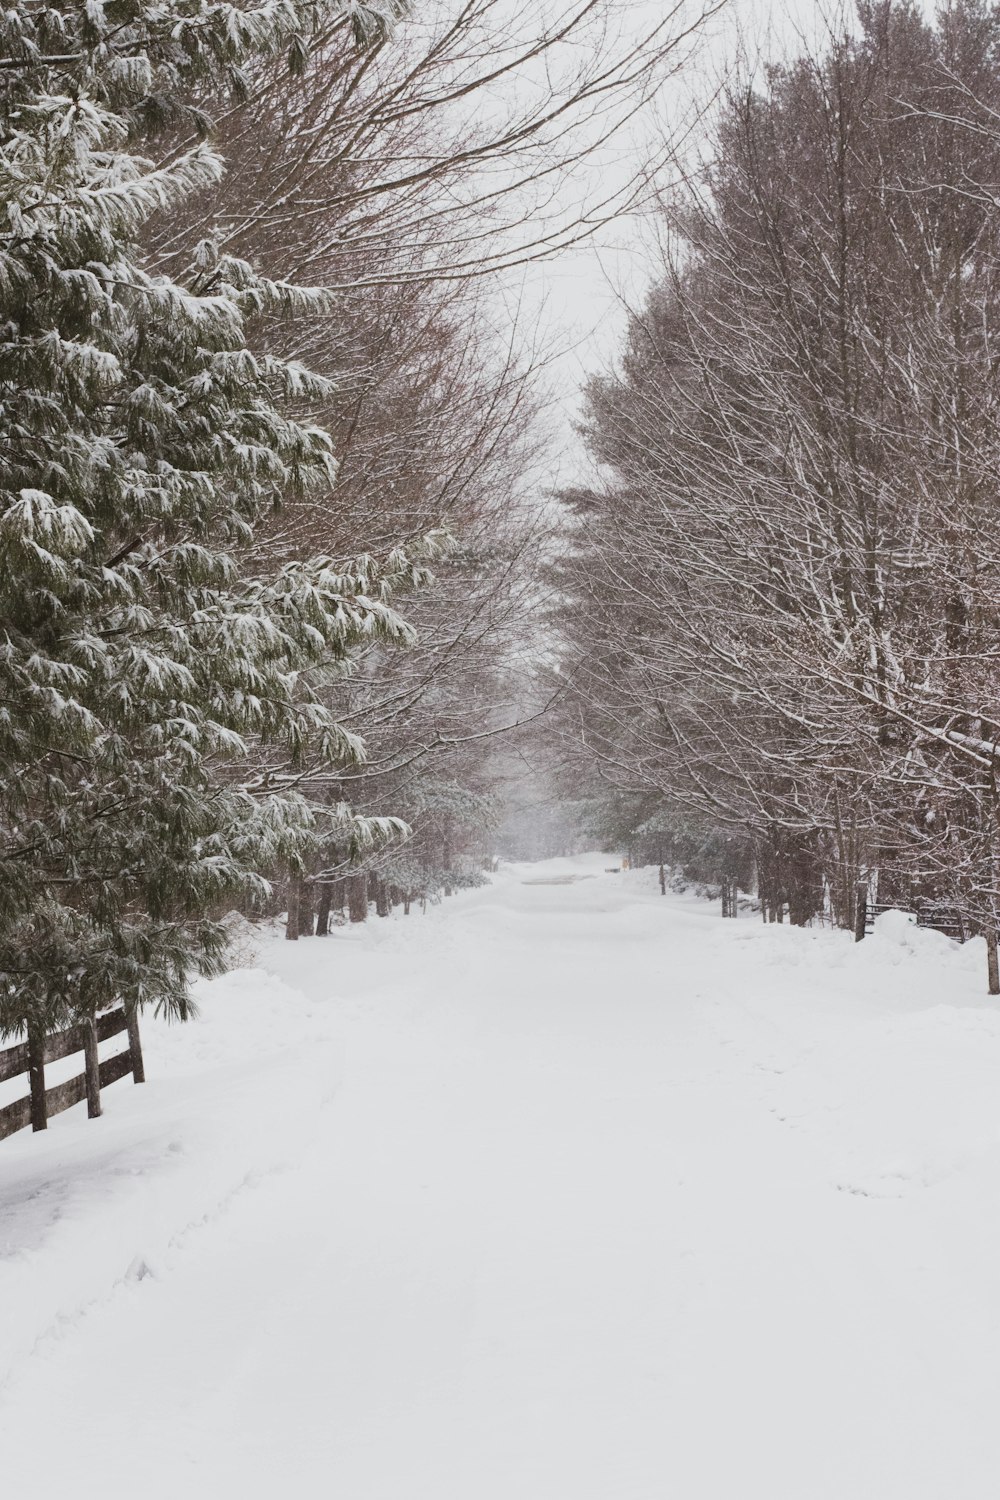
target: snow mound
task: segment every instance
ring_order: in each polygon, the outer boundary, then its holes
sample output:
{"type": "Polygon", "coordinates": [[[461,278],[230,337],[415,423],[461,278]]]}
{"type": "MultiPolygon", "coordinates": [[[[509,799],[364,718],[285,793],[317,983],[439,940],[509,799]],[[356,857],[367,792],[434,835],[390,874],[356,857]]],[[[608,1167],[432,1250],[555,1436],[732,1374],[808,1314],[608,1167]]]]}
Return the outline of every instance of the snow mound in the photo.
{"type": "Polygon", "coordinates": [[[894,909],[880,914],[874,920],[874,935],[887,942],[911,947],[918,929],[916,915],[912,912],[894,909]]]}

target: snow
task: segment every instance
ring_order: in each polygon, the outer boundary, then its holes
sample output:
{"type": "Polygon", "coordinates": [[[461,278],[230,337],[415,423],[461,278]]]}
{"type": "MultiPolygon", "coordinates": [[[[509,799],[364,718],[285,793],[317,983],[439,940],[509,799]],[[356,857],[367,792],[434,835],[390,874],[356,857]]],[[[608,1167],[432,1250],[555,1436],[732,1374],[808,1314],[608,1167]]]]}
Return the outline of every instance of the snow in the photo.
{"type": "Polygon", "coordinates": [[[0,1424],[4,1494],[129,1497],[319,1495],[364,1500],[979,1500],[995,1491],[1000,1464],[1000,1009],[984,995],[985,955],[891,917],[861,946],[844,934],[721,920],[713,904],[658,892],[654,871],[609,874],[600,855],[517,867],[433,910],[290,945],[266,933],[248,967],[200,988],[201,1019],[185,1027],[145,1023],[148,1084],[107,1089],[101,1122],[78,1109],[0,1144],[0,1424]]]}

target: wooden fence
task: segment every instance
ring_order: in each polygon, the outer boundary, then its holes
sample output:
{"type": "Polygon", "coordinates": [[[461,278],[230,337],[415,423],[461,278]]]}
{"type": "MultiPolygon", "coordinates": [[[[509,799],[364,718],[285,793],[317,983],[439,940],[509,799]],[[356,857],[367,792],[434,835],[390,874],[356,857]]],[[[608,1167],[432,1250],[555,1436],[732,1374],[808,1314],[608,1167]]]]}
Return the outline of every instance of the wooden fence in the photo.
{"type": "Polygon", "coordinates": [[[90,1119],[101,1115],[100,1090],[131,1073],[135,1083],[145,1082],[137,1016],[133,1008],[120,1007],[58,1033],[29,1035],[28,1040],[0,1053],[0,1083],[27,1073],[29,1090],[27,1095],[0,1109],[0,1140],[30,1125],[34,1131],[46,1129],[48,1118],[86,1099],[90,1119]],[[82,1051],[84,1055],[84,1072],[48,1089],[45,1084],[45,1065],[82,1051]],[[128,1049],[100,1062],[98,1058],[98,1044],[123,1032],[127,1033],[128,1049]]]}
{"type": "Polygon", "coordinates": [[[861,941],[873,931],[876,918],[890,910],[906,910],[914,914],[916,926],[939,931],[956,941],[964,943],[973,934],[960,913],[955,910],[929,903],[916,902],[904,908],[895,903],[879,903],[870,901],[866,888],[862,886],[856,895],[855,940],[861,941]]]}

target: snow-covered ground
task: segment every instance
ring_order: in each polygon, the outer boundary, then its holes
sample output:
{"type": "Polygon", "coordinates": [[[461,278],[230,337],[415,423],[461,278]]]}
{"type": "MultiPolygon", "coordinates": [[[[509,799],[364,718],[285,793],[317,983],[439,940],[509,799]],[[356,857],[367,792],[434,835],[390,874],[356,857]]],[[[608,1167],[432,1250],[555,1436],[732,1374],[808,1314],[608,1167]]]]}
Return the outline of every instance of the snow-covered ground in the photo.
{"type": "Polygon", "coordinates": [[[397,1500],[988,1500],[1000,1485],[1000,1008],[983,994],[983,954],[894,921],[859,947],[842,934],[721,921],[708,903],[658,893],[651,872],[611,875],[600,856],[504,869],[491,888],[456,897],[441,909],[295,944],[267,940],[257,964],[201,989],[202,1020],[185,1028],[145,1024],[148,1084],[109,1088],[101,1122],[70,1110],[41,1137],[25,1132],[0,1144],[0,1486],[4,1495],[206,1500],[281,1496],[397,1500]]]}

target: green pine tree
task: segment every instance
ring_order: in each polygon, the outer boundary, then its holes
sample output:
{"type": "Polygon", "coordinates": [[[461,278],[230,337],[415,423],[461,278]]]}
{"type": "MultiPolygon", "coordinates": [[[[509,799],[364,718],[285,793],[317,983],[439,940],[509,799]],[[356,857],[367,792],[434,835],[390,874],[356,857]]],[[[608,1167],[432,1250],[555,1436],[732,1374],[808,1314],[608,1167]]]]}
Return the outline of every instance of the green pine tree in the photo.
{"type": "Polygon", "coordinates": [[[329,436],[296,414],[325,384],[302,367],[252,352],[252,323],[261,314],[308,309],[324,294],[266,280],[206,243],[193,249],[188,274],[171,281],[144,268],[140,237],[146,220],[217,180],[224,164],[203,140],[155,162],[149,143],[166,116],[205,132],[204,99],[246,86],[248,68],[282,53],[300,63],[313,28],[343,24],[360,44],[381,37],[400,8],[398,1],[308,3],[280,0],[252,9],[187,1],[88,0],[88,4],[12,5],[0,19],[0,1032],[56,1025],[124,999],[184,1016],[190,973],[216,971],[224,954],[223,930],[205,914],[259,886],[259,870],[295,860],[330,837],[331,817],[361,842],[391,830],[391,820],[364,823],[340,808],[325,814],[300,792],[249,786],[240,764],[263,744],[293,763],[308,752],[338,766],[363,753],[308,687],[308,671],[344,661],[359,641],[409,638],[389,596],[423,577],[421,560],[399,553],[383,564],[312,559],[267,580],[249,575],[244,561],[257,518],[284,499],[329,484],[333,466],[329,436]]]}

